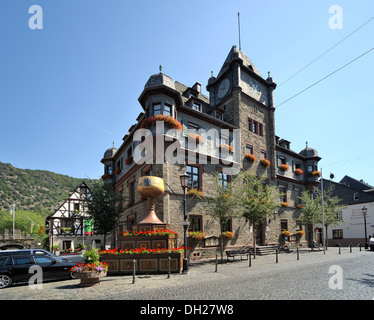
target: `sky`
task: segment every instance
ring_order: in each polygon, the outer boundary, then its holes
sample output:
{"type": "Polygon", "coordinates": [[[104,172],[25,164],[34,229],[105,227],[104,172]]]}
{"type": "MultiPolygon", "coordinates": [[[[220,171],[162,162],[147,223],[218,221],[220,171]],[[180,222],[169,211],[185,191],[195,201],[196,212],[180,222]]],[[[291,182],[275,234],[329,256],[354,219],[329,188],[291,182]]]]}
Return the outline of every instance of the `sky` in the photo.
{"type": "Polygon", "coordinates": [[[279,0],[258,1],[246,0],[155,1],[147,0],[131,1],[117,0],[2,0],[2,16],[0,20],[0,162],[9,163],[18,168],[47,170],[79,178],[99,178],[103,173],[103,166],[100,162],[106,149],[120,146],[123,138],[142,110],[138,100],[149,77],[158,72],[161,64],[163,73],[190,87],[199,80],[206,95],[206,85],[212,71],[216,76],[232,46],[239,46],[238,15],[240,11],[240,36],[241,49],[266,79],[268,70],[278,86],[274,92],[276,135],[291,142],[291,149],[299,153],[306,145],[317,150],[322,159],[319,164],[325,179],[334,174],[334,181],[338,182],[346,175],[374,185],[374,153],[372,132],[374,99],[373,81],[374,67],[374,36],[374,0],[317,0],[313,1],[279,0]],[[36,4],[43,11],[28,10],[36,4]]]}

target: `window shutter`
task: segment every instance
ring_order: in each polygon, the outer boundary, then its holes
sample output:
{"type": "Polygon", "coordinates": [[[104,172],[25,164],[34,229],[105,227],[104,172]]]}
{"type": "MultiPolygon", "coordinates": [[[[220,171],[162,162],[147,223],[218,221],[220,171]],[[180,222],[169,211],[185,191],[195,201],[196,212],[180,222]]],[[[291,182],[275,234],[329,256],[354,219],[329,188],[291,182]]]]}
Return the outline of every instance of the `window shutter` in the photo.
{"type": "Polygon", "coordinates": [[[281,164],[281,160],[279,155],[277,155],[277,166],[279,167],[281,164]]]}
{"type": "Polygon", "coordinates": [[[182,135],[184,137],[188,137],[188,121],[183,119],[182,120],[182,128],[183,126],[182,135]]]}

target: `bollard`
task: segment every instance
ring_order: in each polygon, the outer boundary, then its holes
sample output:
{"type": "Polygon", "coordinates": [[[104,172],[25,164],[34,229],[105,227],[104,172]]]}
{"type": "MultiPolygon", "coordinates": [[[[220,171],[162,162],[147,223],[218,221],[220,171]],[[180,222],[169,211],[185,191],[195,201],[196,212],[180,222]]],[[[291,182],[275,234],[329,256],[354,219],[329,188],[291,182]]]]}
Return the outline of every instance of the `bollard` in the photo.
{"type": "Polygon", "coordinates": [[[341,244],[339,242],[339,254],[341,254],[341,244]]]}
{"type": "Polygon", "coordinates": [[[361,253],[361,243],[359,243],[359,250],[361,253]]]}
{"type": "Polygon", "coordinates": [[[299,260],[299,247],[297,247],[297,260],[299,260]]]}
{"type": "Polygon", "coordinates": [[[136,261],[134,258],[133,263],[133,277],[132,284],[136,283],[135,282],[136,267],[136,261]]]}
{"type": "Polygon", "coordinates": [[[350,244],[350,253],[352,253],[352,244],[350,244]]]}
{"type": "Polygon", "coordinates": [[[167,278],[170,278],[171,268],[171,258],[169,255],[168,260],[168,274],[167,278]]]}
{"type": "Polygon", "coordinates": [[[249,263],[249,267],[251,267],[251,255],[250,251],[248,255],[249,263]]]}
{"type": "Polygon", "coordinates": [[[276,263],[278,263],[278,249],[276,249],[276,263]]]}
{"type": "Polygon", "coordinates": [[[215,272],[218,272],[218,255],[216,252],[216,259],[215,268],[215,272]]]}

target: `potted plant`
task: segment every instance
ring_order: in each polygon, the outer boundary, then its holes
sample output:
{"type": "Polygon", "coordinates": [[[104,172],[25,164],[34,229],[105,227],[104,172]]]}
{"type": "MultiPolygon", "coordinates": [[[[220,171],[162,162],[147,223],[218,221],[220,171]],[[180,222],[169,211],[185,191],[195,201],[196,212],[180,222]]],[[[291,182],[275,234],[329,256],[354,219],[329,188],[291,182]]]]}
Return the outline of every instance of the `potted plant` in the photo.
{"type": "Polygon", "coordinates": [[[129,157],[125,159],[125,163],[126,165],[130,165],[133,161],[133,157],[129,156],[129,157]]]}
{"type": "Polygon", "coordinates": [[[284,238],[284,240],[288,241],[287,240],[289,239],[287,238],[291,236],[291,232],[287,230],[283,230],[281,233],[284,238]]]}
{"type": "Polygon", "coordinates": [[[270,166],[270,161],[267,159],[261,159],[260,162],[264,167],[269,168],[270,166]]]}
{"type": "Polygon", "coordinates": [[[256,161],[256,158],[253,154],[247,153],[246,152],[245,157],[246,159],[253,162],[256,161]]]}
{"type": "Polygon", "coordinates": [[[58,245],[53,245],[52,247],[53,253],[57,256],[59,256],[60,252],[59,250],[60,250],[58,245]]]}
{"type": "Polygon", "coordinates": [[[316,171],[309,172],[309,175],[313,177],[321,177],[321,172],[316,170],[316,171]]]}
{"type": "Polygon", "coordinates": [[[295,173],[298,177],[299,176],[303,174],[303,170],[299,168],[295,169],[295,173]]]}
{"type": "Polygon", "coordinates": [[[71,268],[72,276],[77,279],[80,279],[81,281],[79,285],[81,287],[87,287],[99,284],[100,280],[100,277],[103,277],[107,275],[108,267],[106,263],[99,261],[100,255],[96,249],[86,251],[83,255],[83,263],[79,263],[78,265],[71,268]]]}

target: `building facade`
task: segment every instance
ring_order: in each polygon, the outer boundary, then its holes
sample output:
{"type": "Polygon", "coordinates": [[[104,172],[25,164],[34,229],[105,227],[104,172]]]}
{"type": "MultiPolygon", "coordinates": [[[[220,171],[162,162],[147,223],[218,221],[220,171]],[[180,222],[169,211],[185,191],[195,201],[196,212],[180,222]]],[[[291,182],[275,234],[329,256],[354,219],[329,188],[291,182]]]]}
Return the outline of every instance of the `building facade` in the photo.
{"type": "MultiPolygon", "coordinates": [[[[169,224],[172,230],[182,234],[183,207],[181,203],[183,193],[180,183],[180,175],[185,172],[189,175],[189,187],[200,191],[207,196],[212,192],[211,173],[218,172],[222,184],[230,182],[231,176],[237,174],[239,170],[248,170],[255,175],[266,179],[267,183],[279,187],[281,207],[269,214],[268,218],[259,226],[255,237],[257,246],[279,244],[281,230],[287,229],[293,232],[305,228],[300,221],[300,195],[303,190],[313,188],[318,182],[318,162],[320,158],[316,150],[308,147],[298,153],[290,149],[290,142],[275,136],[275,110],[273,100],[273,95],[276,85],[271,77],[263,78],[246,55],[234,46],[230,51],[218,75],[209,77],[206,87],[210,97],[205,96],[201,90],[201,85],[198,81],[190,87],[176,81],[161,72],[150,77],[139,97],[139,101],[143,109],[125,136],[120,147],[106,150],[103,158],[104,174],[101,178],[129,197],[128,208],[123,212],[122,230],[131,230],[134,225],[142,220],[146,212],[145,202],[136,191],[138,178],[144,175],[153,175],[163,178],[167,187],[164,196],[157,201],[156,209],[159,219],[169,224]],[[140,134],[141,129],[147,129],[148,134],[140,134]],[[163,120],[162,126],[155,119],[163,120]]],[[[191,231],[203,231],[206,236],[194,249],[201,257],[219,245],[219,224],[208,215],[206,200],[188,195],[187,207],[191,231]]],[[[227,247],[253,246],[252,237],[253,228],[244,218],[231,220],[225,227],[225,230],[232,231],[236,236],[227,243],[227,247]]]]}
{"type": "MultiPolygon", "coordinates": [[[[365,243],[365,233],[367,237],[374,234],[374,188],[362,181],[357,180],[346,175],[339,183],[329,180],[323,179],[324,189],[330,191],[332,196],[340,199],[342,201],[338,204],[343,206],[340,216],[341,222],[336,225],[327,227],[327,241],[329,246],[349,246],[351,243],[354,247],[360,244],[360,242],[363,247],[365,243]]],[[[321,225],[318,229],[322,229],[321,225]]]]}

